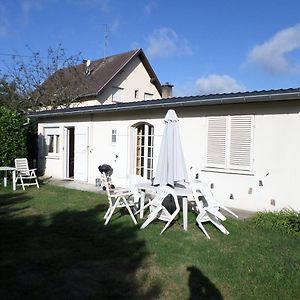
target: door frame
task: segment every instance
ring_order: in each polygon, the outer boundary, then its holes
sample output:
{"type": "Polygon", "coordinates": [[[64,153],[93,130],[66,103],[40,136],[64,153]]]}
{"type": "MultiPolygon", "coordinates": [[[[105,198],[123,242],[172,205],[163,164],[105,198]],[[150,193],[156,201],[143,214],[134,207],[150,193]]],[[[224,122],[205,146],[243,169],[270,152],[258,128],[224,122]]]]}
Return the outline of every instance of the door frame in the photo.
{"type": "Polygon", "coordinates": [[[75,126],[65,126],[64,129],[64,177],[65,179],[74,180],[74,163],[75,151],[74,153],[75,147],[75,126]],[[71,159],[73,159],[73,164],[70,163],[71,159]],[[71,172],[71,177],[70,175],[71,172]]]}

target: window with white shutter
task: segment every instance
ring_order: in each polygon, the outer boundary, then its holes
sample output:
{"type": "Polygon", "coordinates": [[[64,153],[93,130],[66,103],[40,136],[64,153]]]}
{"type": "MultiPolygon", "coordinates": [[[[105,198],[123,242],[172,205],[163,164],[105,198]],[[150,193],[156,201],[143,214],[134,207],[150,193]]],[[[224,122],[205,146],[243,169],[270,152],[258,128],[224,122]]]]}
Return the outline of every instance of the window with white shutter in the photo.
{"type": "Polygon", "coordinates": [[[252,151],[253,131],[254,117],[251,115],[242,115],[238,116],[224,116],[208,117],[208,129],[207,152],[207,167],[232,170],[239,170],[250,171],[252,167],[252,151]]]}

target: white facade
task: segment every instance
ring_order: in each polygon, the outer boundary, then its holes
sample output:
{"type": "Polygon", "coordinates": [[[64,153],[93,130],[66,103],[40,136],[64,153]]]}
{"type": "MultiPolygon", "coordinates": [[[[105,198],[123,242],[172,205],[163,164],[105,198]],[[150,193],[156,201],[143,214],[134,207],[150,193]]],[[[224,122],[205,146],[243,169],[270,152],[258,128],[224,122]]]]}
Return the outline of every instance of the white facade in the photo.
{"type": "MultiPolygon", "coordinates": [[[[287,206],[300,211],[300,204],[297,186],[300,176],[300,117],[299,113],[300,109],[299,101],[272,102],[199,106],[174,108],[180,120],[181,139],[187,167],[193,177],[197,172],[200,179],[206,182],[211,186],[216,197],[227,206],[255,211],[266,210],[277,210],[287,206]],[[240,169],[227,168],[212,168],[207,159],[209,150],[208,143],[208,129],[209,117],[251,116],[251,131],[247,137],[246,154],[238,152],[235,156],[239,159],[249,158],[249,167],[240,169]]],[[[94,184],[99,175],[98,166],[105,163],[111,165],[114,170],[112,178],[114,184],[118,186],[126,186],[130,174],[135,174],[138,169],[136,165],[143,159],[145,169],[144,176],[151,174],[151,157],[153,161],[154,173],[156,166],[164,124],[163,118],[168,108],[151,109],[126,111],[80,115],[71,115],[64,117],[48,118],[39,121],[40,147],[39,168],[43,170],[45,175],[63,179],[72,178],[94,184]],[[49,153],[44,156],[49,131],[51,136],[53,132],[59,134],[57,153],[49,153]],[[70,150],[67,141],[68,134],[73,134],[74,158],[74,176],[69,176],[70,164],[68,157],[70,150]],[[136,128],[140,128],[150,135],[143,140],[136,137],[140,131],[136,128]],[[144,154],[137,158],[141,147],[140,143],[150,143],[145,145],[144,154]],[[146,151],[151,156],[148,160],[144,158],[146,151]],[[154,137],[151,141],[151,129],[154,137]]],[[[235,146],[231,140],[231,148],[235,146]]]]}

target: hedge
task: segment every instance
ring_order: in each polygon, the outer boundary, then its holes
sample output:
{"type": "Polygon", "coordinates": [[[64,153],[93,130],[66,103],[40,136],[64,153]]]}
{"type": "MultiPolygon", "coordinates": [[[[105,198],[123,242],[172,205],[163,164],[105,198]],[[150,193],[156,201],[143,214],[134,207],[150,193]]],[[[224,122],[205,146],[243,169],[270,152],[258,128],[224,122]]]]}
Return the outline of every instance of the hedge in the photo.
{"type": "Polygon", "coordinates": [[[10,109],[0,105],[0,166],[14,166],[14,159],[18,157],[26,157],[27,153],[26,140],[26,127],[24,126],[25,120],[23,115],[15,111],[10,109]]]}

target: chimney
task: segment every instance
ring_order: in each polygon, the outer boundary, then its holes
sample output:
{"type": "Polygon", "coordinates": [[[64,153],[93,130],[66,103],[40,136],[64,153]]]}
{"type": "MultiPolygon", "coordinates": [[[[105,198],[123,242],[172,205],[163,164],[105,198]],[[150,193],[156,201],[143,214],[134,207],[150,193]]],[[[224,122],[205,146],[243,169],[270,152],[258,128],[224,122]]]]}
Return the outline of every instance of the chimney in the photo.
{"type": "Polygon", "coordinates": [[[162,85],[162,98],[171,98],[172,96],[172,88],[175,86],[173,85],[168,82],[166,82],[166,83],[162,85]]]}

